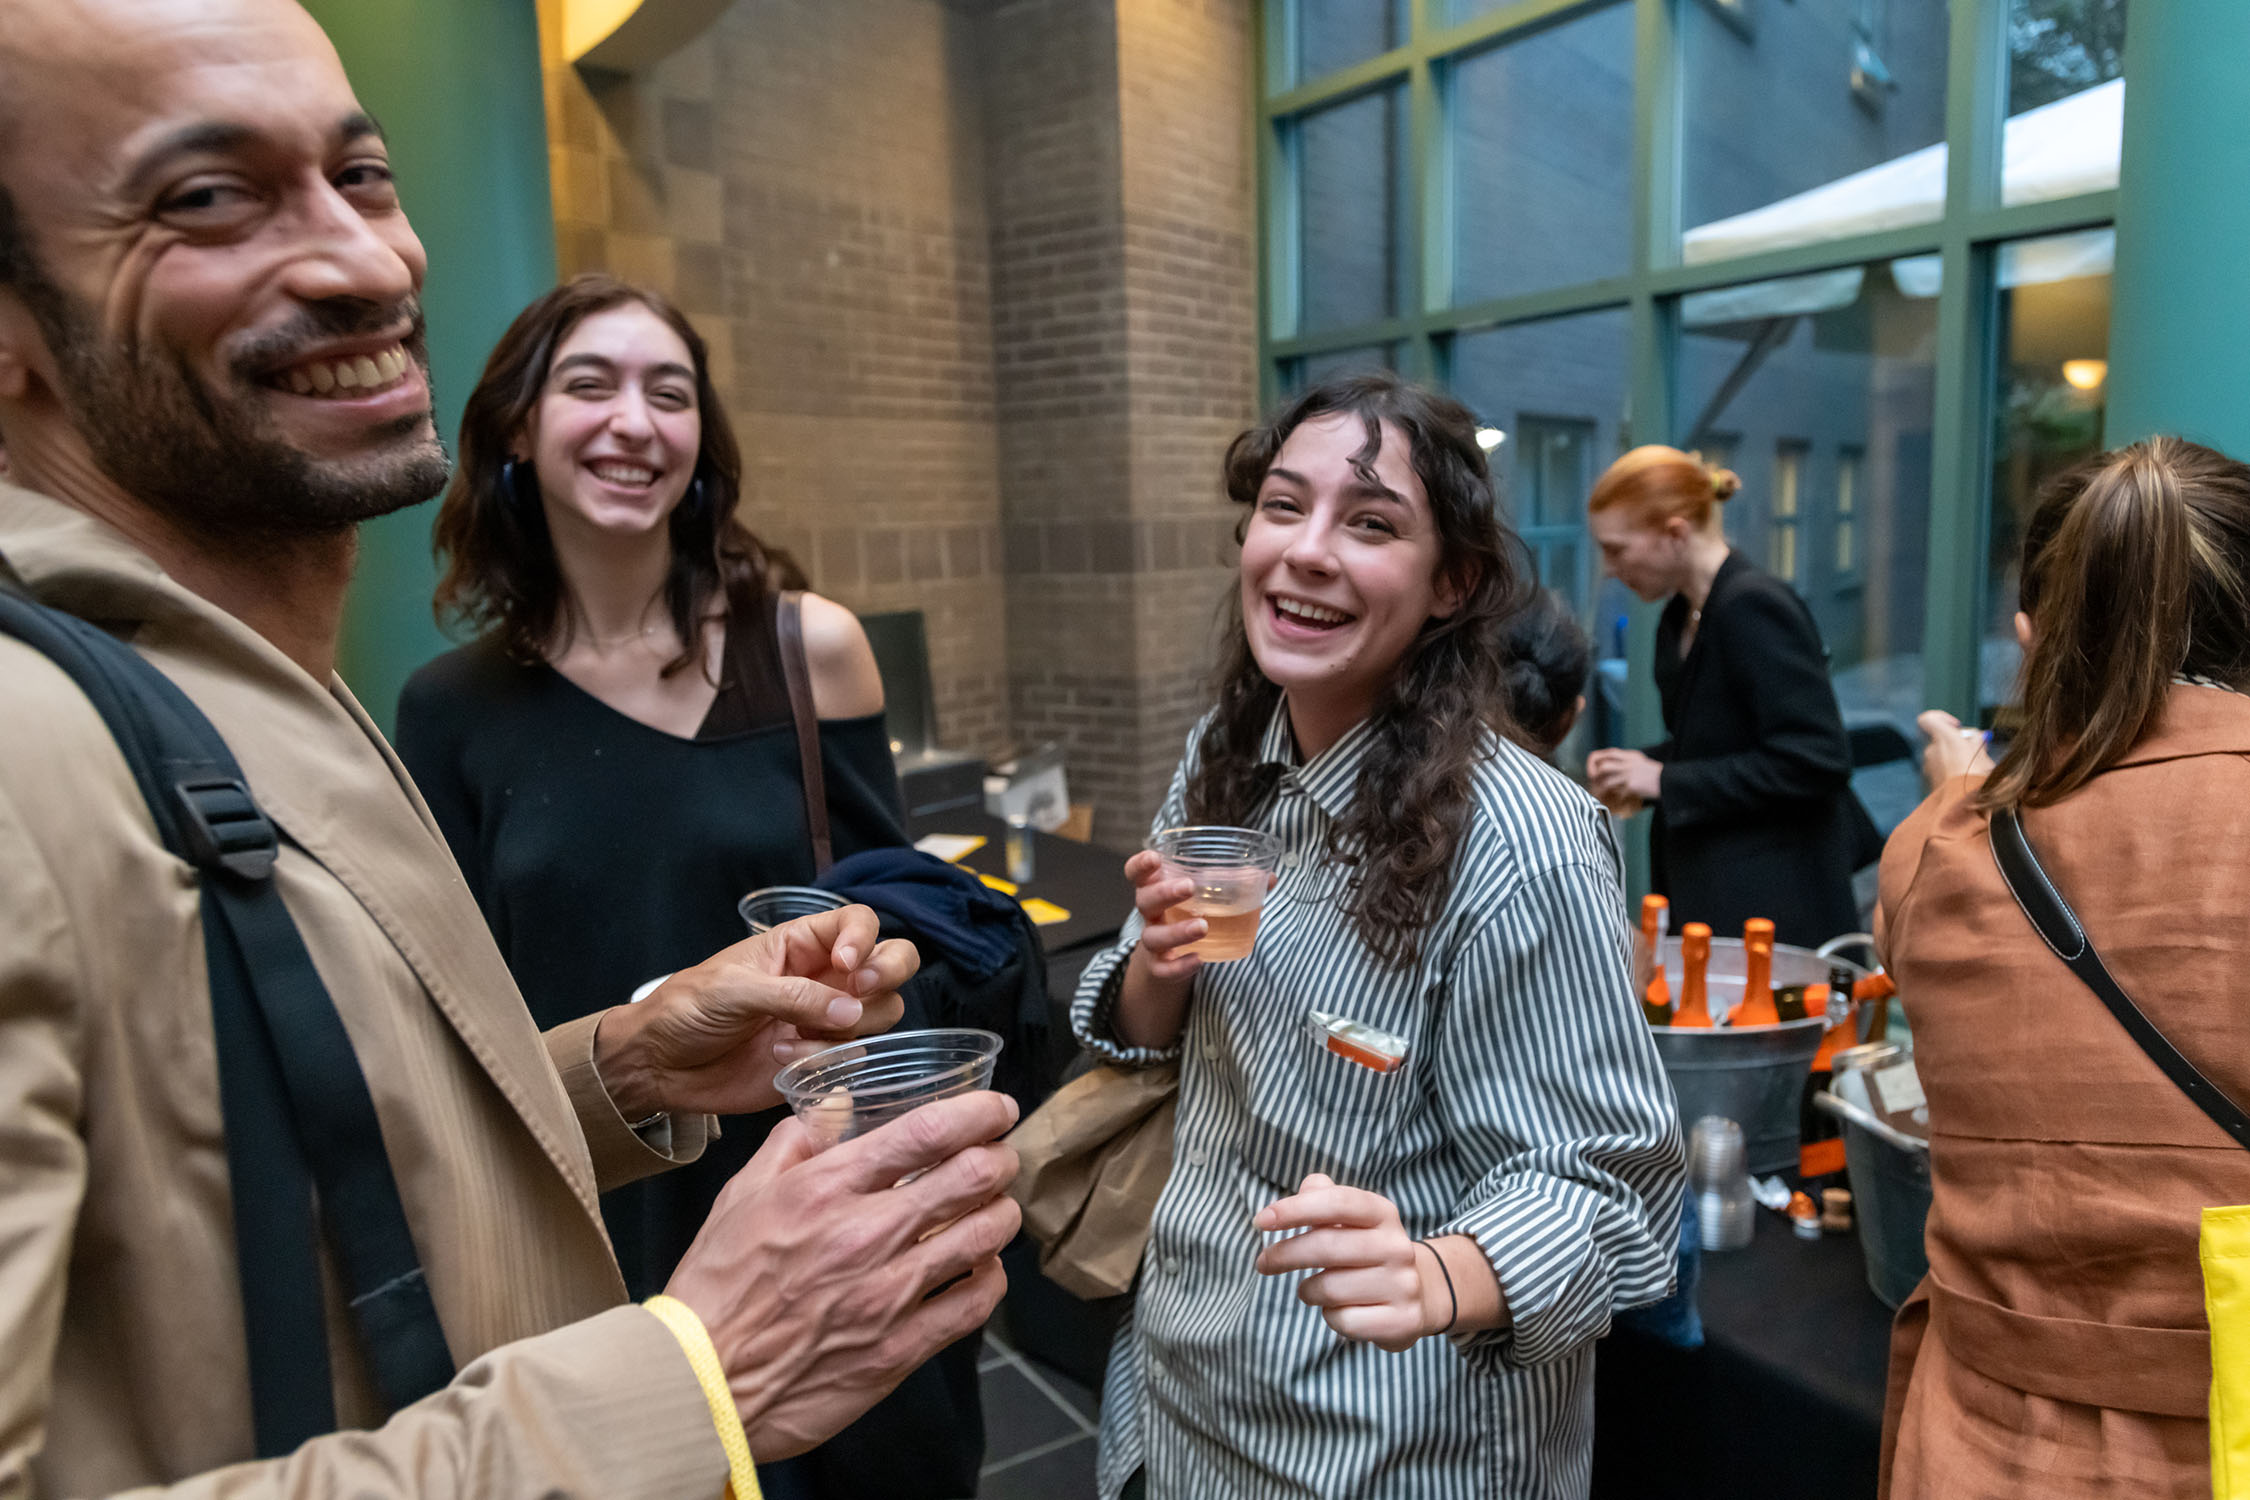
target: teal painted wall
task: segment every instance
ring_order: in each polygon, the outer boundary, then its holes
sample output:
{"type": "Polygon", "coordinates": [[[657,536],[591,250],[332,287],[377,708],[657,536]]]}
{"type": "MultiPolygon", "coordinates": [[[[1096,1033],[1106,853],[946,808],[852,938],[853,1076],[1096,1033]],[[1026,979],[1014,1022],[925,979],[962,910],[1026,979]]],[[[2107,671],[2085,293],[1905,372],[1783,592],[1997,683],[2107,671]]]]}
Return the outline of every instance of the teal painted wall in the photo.
{"type": "Polygon", "coordinates": [[[2250,4],[2242,0],[2155,0],[2132,6],[2127,37],[2127,86],[2114,279],[2106,440],[2113,446],[2161,431],[2176,432],[2250,458],[2250,186],[2250,69],[2250,4]]]}
{"type": "MultiPolygon", "coordinates": [[[[386,130],[404,206],[429,255],[424,297],[438,428],[451,449],[462,407],[490,349],[515,313],[554,282],[556,272],[537,20],[533,0],[304,0],[335,43],[363,106],[386,130]]],[[[414,669],[447,646],[429,610],[436,575],[428,544],[435,506],[426,503],[363,527],[359,569],[349,599],[340,655],[341,674],[388,733],[399,689],[414,669]]]]}

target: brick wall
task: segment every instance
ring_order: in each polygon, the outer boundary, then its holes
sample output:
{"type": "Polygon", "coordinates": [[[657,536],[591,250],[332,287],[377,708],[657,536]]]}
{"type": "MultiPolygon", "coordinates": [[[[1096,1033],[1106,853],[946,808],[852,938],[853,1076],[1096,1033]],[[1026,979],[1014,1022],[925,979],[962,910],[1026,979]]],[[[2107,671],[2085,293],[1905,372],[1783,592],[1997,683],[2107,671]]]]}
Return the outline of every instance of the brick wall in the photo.
{"type": "Polygon", "coordinates": [[[564,274],[597,267],[665,289],[712,342],[716,376],[746,451],[745,521],[801,559],[818,589],[862,611],[918,607],[927,617],[941,730],[948,743],[990,752],[1055,738],[1065,746],[1075,796],[1096,802],[1098,836],[1129,845],[1146,827],[1198,705],[1232,517],[1217,495],[1218,455],[1253,414],[1255,379],[1247,0],[919,0],[738,0],[702,39],[633,78],[582,75],[549,55],[547,75],[559,259],[564,274]]]}
{"type": "Polygon", "coordinates": [[[682,304],[713,347],[714,372],[745,452],[744,522],[800,559],[817,589],[863,612],[919,607],[925,612],[942,733],[948,742],[993,753],[1009,745],[988,250],[978,100],[967,47],[968,19],[929,0],[737,0],[704,37],[632,78],[582,74],[549,57],[548,80],[559,259],[564,275],[597,268],[660,287],[682,304]]]}

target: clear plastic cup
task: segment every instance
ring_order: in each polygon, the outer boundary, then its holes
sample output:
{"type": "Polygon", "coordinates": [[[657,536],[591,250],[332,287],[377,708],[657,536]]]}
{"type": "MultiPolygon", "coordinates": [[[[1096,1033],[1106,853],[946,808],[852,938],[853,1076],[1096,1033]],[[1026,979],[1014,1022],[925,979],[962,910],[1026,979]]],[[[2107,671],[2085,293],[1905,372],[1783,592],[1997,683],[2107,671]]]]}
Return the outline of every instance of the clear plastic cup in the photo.
{"type": "Polygon", "coordinates": [[[738,902],[738,911],[753,936],[794,919],[840,908],[848,904],[843,897],[822,888],[805,886],[774,886],[750,892],[738,902]]]}
{"type": "Polygon", "coordinates": [[[891,1033],[830,1048],[787,1065],[776,1077],[777,1088],[794,1113],[810,1129],[823,1149],[864,1134],[927,1103],[989,1088],[1002,1038],[995,1033],[976,1029],[937,1029],[891,1033]]]}
{"type": "Polygon", "coordinates": [[[1282,849],[1276,837],[1258,830],[1212,825],[1169,828],[1153,836],[1148,847],[1162,859],[1167,876],[1183,876],[1194,882],[1195,890],[1186,901],[1167,910],[1164,921],[1174,923],[1199,917],[1208,925],[1205,937],[1177,951],[1211,962],[1235,961],[1250,954],[1272,877],[1277,873],[1282,849]]]}

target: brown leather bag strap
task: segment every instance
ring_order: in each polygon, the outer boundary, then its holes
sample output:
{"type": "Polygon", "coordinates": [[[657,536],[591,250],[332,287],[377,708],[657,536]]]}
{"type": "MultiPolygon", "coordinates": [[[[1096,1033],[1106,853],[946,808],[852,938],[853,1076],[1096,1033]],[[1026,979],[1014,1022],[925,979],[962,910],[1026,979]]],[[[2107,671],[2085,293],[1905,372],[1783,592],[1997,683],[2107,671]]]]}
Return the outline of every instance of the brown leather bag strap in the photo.
{"type": "Polygon", "coordinates": [[[778,595],[776,619],[781,660],[797,736],[807,820],[817,876],[824,875],[834,863],[817,718],[812,693],[802,631],[802,591],[783,591],[778,595]]]}

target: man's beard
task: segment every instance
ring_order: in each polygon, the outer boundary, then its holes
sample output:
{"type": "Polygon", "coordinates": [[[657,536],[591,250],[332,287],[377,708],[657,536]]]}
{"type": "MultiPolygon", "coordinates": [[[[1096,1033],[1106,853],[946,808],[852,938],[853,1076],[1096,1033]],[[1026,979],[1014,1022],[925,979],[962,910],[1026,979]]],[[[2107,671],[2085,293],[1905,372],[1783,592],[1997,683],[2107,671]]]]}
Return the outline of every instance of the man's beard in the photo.
{"type": "Polygon", "coordinates": [[[51,283],[26,298],[57,359],[64,403],[98,465],[127,492],[189,530],[247,541],[331,534],[425,500],[440,491],[448,476],[448,461],[424,411],[369,433],[366,453],[343,459],[318,459],[285,441],[261,404],[279,394],[253,377],[253,369],[272,369],[290,353],[320,340],[355,337],[395,327],[403,312],[413,325],[402,346],[428,382],[426,339],[418,301],[382,307],[347,300],[308,305],[286,326],[233,357],[228,390],[213,391],[173,352],[106,339],[91,312],[51,283]]]}

